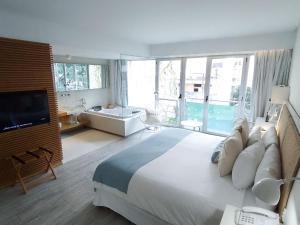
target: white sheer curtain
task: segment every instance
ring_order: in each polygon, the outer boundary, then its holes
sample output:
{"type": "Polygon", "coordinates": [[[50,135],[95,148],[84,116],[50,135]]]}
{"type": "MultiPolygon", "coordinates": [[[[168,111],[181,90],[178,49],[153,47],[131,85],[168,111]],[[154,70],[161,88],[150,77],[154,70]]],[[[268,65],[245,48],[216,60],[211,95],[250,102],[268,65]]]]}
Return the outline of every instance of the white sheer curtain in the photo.
{"type": "Polygon", "coordinates": [[[125,60],[116,60],[115,63],[114,85],[114,91],[115,103],[120,106],[125,107],[129,106],[128,105],[128,92],[127,73],[127,61],[125,60]]]}
{"type": "Polygon", "coordinates": [[[253,81],[252,88],[253,93],[252,96],[252,114],[254,122],[257,117],[261,117],[266,116],[267,110],[268,112],[269,103],[268,101],[271,95],[271,91],[273,86],[278,85],[288,85],[289,75],[292,57],[292,50],[288,49],[281,49],[277,50],[261,51],[256,52],[255,57],[255,64],[253,81]]]}
{"type": "Polygon", "coordinates": [[[155,79],[156,65],[155,60],[132,60],[128,62],[128,70],[127,74],[128,78],[128,102],[129,106],[144,108],[154,110],[155,108],[155,79]]]}
{"type": "Polygon", "coordinates": [[[108,88],[110,85],[110,78],[109,73],[110,75],[109,66],[110,65],[101,65],[101,76],[102,88],[108,88]]]}

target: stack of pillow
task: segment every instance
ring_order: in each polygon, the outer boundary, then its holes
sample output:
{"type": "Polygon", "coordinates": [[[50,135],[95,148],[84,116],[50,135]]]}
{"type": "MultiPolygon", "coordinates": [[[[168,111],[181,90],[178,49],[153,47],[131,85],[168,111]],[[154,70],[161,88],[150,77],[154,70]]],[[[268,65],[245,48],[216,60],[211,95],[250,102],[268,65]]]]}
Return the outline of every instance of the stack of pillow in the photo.
{"type": "Polygon", "coordinates": [[[275,127],[272,127],[262,135],[260,126],[254,126],[249,133],[249,126],[246,118],[243,119],[238,119],[235,124],[232,134],[220,143],[215,150],[212,156],[212,163],[218,163],[218,167],[220,176],[224,176],[232,174],[232,181],[234,186],[238,189],[246,189],[252,187],[253,184],[265,178],[281,179],[281,168],[280,153],[278,147],[278,139],[275,127]]]}

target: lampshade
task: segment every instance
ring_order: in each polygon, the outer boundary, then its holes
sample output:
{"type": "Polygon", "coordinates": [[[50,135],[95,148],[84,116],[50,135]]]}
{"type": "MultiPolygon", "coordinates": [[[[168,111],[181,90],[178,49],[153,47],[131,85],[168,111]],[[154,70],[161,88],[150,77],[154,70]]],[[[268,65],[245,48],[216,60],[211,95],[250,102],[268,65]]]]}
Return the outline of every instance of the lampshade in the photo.
{"type": "Polygon", "coordinates": [[[288,101],[290,90],[291,89],[287,86],[273,86],[272,89],[271,103],[274,104],[282,104],[286,101],[288,101]]]}
{"type": "Polygon", "coordinates": [[[284,180],[277,180],[270,178],[264,178],[255,184],[252,189],[253,192],[256,196],[258,198],[266,203],[270,205],[277,205],[280,199],[280,187],[283,183],[284,185],[284,180]]]}

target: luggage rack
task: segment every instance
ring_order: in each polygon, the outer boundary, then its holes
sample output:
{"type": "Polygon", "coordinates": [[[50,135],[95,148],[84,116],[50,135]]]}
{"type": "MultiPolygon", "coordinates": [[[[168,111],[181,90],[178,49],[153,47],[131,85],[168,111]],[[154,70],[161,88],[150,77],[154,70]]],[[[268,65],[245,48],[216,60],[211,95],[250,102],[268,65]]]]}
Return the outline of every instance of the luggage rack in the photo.
{"type": "Polygon", "coordinates": [[[40,147],[37,149],[29,151],[25,151],[17,154],[12,155],[8,158],[11,162],[13,166],[16,173],[16,178],[14,185],[16,184],[17,180],[20,182],[22,189],[25,194],[27,193],[27,189],[25,179],[26,178],[21,176],[21,171],[23,167],[31,163],[37,162],[38,160],[43,159],[47,162],[46,163],[47,167],[45,173],[48,173],[50,169],[54,179],[56,179],[57,178],[54,171],[51,163],[54,155],[54,153],[46,148],[42,147],[40,147]]]}

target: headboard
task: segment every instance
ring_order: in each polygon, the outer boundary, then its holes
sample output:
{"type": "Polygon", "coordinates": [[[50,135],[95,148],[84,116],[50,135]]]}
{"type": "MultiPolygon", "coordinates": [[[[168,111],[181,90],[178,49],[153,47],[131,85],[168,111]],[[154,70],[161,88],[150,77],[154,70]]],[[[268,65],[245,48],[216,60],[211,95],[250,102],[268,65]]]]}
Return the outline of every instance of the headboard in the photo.
{"type": "MultiPolygon", "coordinates": [[[[288,103],[283,105],[276,128],[277,130],[280,145],[280,149],[282,168],[282,178],[290,178],[296,176],[299,168],[300,162],[300,137],[299,133],[300,127],[300,117],[291,105],[288,103]]],[[[278,209],[281,216],[285,207],[286,207],[290,192],[292,188],[293,182],[290,182],[283,185],[281,191],[281,196],[278,209]]]]}

